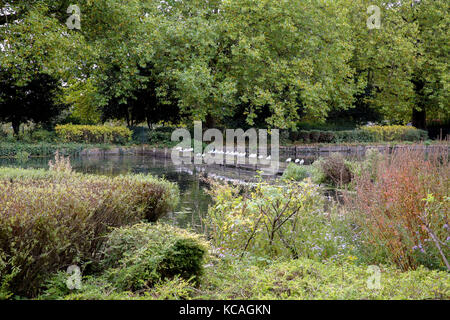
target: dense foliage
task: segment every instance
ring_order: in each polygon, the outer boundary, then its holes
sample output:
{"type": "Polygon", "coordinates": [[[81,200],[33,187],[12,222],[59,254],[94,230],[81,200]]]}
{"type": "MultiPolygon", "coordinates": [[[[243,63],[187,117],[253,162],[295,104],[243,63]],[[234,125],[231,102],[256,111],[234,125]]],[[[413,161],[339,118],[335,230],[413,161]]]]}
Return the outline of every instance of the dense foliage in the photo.
{"type": "Polygon", "coordinates": [[[305,143],[339,143],[358,142],[362,143],[367,142],[406,141],[412,141],[416,142],[426,140],[428,137],[427,131],[414,128],[410,126],[399,126],[394,125],[390,126],[364,126],[359,129],[334,131],[328,130],[300,130],[296,132],[290,132],[290,140],[305,143]]]}
{"type": "Polygon", "coordinates": [[[74,263],[89,262],[98,253],[105,234],[111,227],[135,223],[143,219],[155,221],[176,205],[178,197],[178,189],[172,184],[149,176],[133,175],[113,178],[84,175],[70,172],[70,168],[65,167],[65,171],[57,170],[52,171],[36,170],[10,169],[5,168],[0,170],[0,280],[3,295],[8,291],[18,294],[29,295],[34,294],[46,275],[74,263]]]}
{"type": "Polygon", "coordinates": [[[66,143],[71,142],[81,142],[95,144],[107,143],[118,144],[123,144],[130,141],[132,137],[132,131],[125,127],[100,126],[88,125],[58,125],[55,129],[57,135],[61,141],[66,143]]]}
{"type": "Polygon", "coordinates": [[[297,184],[292,182],[279,186],[267,185],[263,183],[257,185],[255,190],[240,195],[240,189],[227,186],[216,186],[212,189],[215,196],[215,206],[211,207],[207,219],[207,226],[212,238],[212,243],[217,247],[238,255],[248,253],[266,258],[283,257],[290,257],[294,258],[303,257],[326,259],[342,253],[341,249],[344,244],[334,233],[331,220],[328,213],[324,211],[324,200],[319,188],[308,180],[297,184]]]}
{"type": "Polygon", "coordinates": [[[307,0],[279,1],[272,0],[182,1],[134,0],[125,2],[116,0],[78,1],[81,12],[81,29],[67,29],[69,0],[19,1],[10,0],[2,3],[0,19],[0,87],[0,119],[13,122],[17,134],[18,123],[30,120],[47,123],[64,108],[62,115],[82,123],[95,123],[109,119],[124,119],[130,127],[144,121],[148,123],[206,120],[208,126],[234,121],[240,125],[266,125],[283,128],[295,128],[298,119],[320,121],[347,110],[354,121],[360,121],[353,109],[362,114],[379,114],[398,123],[412,122],[417,128],[424,128],[426,119],[446,120],[449,115],[448,53],[449,3],[444,0],[400,1],[393,4],[378,0],[369,3],[381,7],[381,29],[370,29],[366,27],[368,2],[364,0],[307,0]]]}

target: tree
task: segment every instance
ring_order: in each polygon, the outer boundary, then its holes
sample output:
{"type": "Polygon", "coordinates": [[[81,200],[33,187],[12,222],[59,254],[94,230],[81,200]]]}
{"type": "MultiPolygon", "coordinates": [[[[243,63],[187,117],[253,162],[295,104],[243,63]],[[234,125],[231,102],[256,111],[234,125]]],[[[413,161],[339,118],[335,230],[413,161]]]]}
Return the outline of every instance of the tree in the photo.
{"type": "Polygon", "coordinates": [[[18,135],[20,124],[28,121],[32,121],[36,123],[40,123],[47,125],[67,107],[62,104],[54,102],[54,97],[60,94],[60,88],[57,81],[53,78],[46,74],[38,74],[29,82],[24,86],[18,86],[7,77],[6,73],[0,73],[0,119],[5,122],[11,122],[13,128],[14,134],[18,135]]]}
{"type": "Polygon", "coordinates": [[[423,0],[406,6],[402,14],[403,19],[418,26],[418,36],[415,42],[416,52],[416,57],[413,74],[411,80],[414,86],[414,106],[412,110],[412,124],[419,128],[426,128],[427,113],[432,119],[447,118],[450,116],[449,86],[449,70],[448,66],[449,50],[449,42],[448,31],[450,28],[450,2],[441,0],[423,0]]]}
{"type": "Polygon", "coordinates": [[[50,122],[65,106],[61,99],[62,91],[62,83],[77,74],[77,63],[72,50],[76,48],[81,39],[75,35],[69,34],[56,19],[49,16],[49,9],[45,5],[39,4],[32,5],[10,1],[7,6],[9,14],[5,14],[5,7],[1,7],[4,19],[0,29],[1,48],[0,53],[0,103],[1,107],[0,118],[4,121],[11,121],[15,133],[18,133],[20,123],[30,120],[46,124],[50,122]]]}
{"type": "Polygon", "coordinates": [[[404,123],[412,121],[414,125],[420,128],[425,128],[425,118],[427,110],[441,114],[448,114],[448,40],[449,2],[444,0],[413,0],[389,2],[383,1],[371,1],[370,5],[377,5],[381,10],[381,28],[370,30],[365,25],[368,15],[366,11],[369,4],[366,0],[340,0],[347,13],[348,20],[353,29],[351,39],[355,51],[349,65],[356,70],[355,81],[361,84],[358,95],[363,99],[357,99],[368,108],[379,110],[387,119],[400,121],[404,123]]]}

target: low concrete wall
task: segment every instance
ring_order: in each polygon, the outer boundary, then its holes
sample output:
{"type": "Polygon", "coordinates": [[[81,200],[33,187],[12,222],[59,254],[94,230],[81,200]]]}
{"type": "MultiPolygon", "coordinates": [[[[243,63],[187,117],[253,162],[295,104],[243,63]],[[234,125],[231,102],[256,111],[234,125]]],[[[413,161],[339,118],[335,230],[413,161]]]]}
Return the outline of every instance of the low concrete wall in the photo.
{"type": "Polygon", "coordinates": [[[329,155],[333,153],[340,153],[349,155],[364,156],[368,149],[377,149],[381,152],[386,152],[391,153],[396,150],[405,149],[411,149],[419,151],[424,151],[425,153],[429,153],[450,151],[450,145],[432,145],[428,146],[422,145],[396,145],[392,146],[382,145],[365,145],[349,146],[332,145],[328,146],[304,146],[284,147],[280,147],[280,156],[295,158],[303,157],[308,155],[317,157],[329,155]]]}
{"type": "MultiPolygon", "coordinates": [[[[428,146],[422,145],[397,145],[393,146],[379,145],[370,145],[349,146],[331,145],[329,146],[304,146],[280,147],[280,157],[279,170],[278,174],[282,173],[287,165],[286,159],[291,158],[293,162],[296,159],[305,159],[304,164],[310,164],[316,159],[320,157],[326,157],[334,153],[339,153],[353,158],[362,159],[368,149],[377,149],[381,152],[386,152],[390,153],[400,149],[411,149],[428,153],[443,152],[450,152],[450,145],[432,145],[428,146]]],[[[168,159],[171,158],[172,148],[158,148],[142,145],[144,146],[124,147],[117,147],[106,150],[96,148],[83,150],[80,154],[82,156],[93,156],[97,157],[108,156],[135,155],[149,156],[168,159]]],[[[263,169],[264,165],[244,164],[224,164],[225,167],[254,171],[263,169]]],[[[186,159],[190,158],[187,155],[186,159]]]]}

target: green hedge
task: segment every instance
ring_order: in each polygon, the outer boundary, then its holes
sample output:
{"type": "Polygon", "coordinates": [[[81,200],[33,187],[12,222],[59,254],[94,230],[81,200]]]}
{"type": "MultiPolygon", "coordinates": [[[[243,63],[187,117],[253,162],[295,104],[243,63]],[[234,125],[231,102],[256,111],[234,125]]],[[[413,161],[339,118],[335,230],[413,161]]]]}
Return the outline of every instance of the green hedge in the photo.
{"type": "Polygon", "coordinates": [[[70,125],[59,125],[55,127],[56,134],[62,142],[104,143],[124,144],[132,140],[132,131],[125,127],[98,126],[90,125],[70,125]]]}
{"type": "Polygon", "coordinates": [[[83,150],[89,148],[93,148],[106,149],[112,146],[103,144],[99,145],[89,145],[78,143],[47,143],[45,142],[33,144],[34,143],[10,142],[0,142],[0,157],[13,157],[20,153],[26,152],[32,156],[53,156],[58,149],[60,154],[67,155],[77,155],[83,150]]]}
{"type": "Polygon", "coordinates": [[[428,135],[426,131],[417,129],[409,126],[372,126],[370,127],[362,127],[361,129],[337,131],[301,130],[291,135],[292,140],[304,143],[330,143],[373,142],[404,141],[422,141],[427,139],[428,135]]]}
{"type": "Polygon", "coordinates": [[[33,296],[47,275],[71,264],[90,261],[95,257],[109,228],[136,223],[145,218],[153,222],[172,209],[178,203],[178,188],[173,184],[150,176],[138,175],[111,177],[39,170],[29,170],[10,168],[0,168],[0,298],[7,296],[7,292],[27,296],[33,296]]]}
{"type": "Polygon", "coordinates": [[[362,131],[373,135],[377,141],[416,141],[425,140],[428,138],[428,134],[425,130],[420,130],[410,126],[405,126],[394,125],[390,126],[373,126],[363,127],[362,131]]]}

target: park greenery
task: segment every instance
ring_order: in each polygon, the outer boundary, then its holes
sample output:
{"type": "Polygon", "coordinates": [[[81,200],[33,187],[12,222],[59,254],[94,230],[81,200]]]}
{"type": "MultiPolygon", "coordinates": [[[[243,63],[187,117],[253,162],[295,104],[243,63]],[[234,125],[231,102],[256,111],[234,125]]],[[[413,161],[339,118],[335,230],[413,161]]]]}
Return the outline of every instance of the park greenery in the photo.
{"type": "Polygon", "coordinates": [[[123,121],[130,127],[146,122],[150,128],[159,123],[189,124],[194,120],[204,120],[208,127],[241,127],[258,126],[297,130],[299,121],[318,123],[331,119],[348,119],[352,124],[385,120],[395,124],[411,123],[421,130],[434,121],[446,122],[449,116],[448,44],[449,2],[444,0],[399,1],[363,0],[302,0],[282,1],[228,0],[224,1],[88,0],[77,1],[80,11],[80,29],[69,29],[67,25],[69,1],[10,0],[1,2],[0,11],[0,119],[11,124],[17,135],[21,124],[31,121],[52,129],[55,123],[97,124],[108,120],[123,121]],[[370,29],[366,26],[368,5],[378,5],[381,9],[381,29],[370,29]]]}
{"type": "Polygon", "coordinates": [[[448,141],[444,141],[450,127],[449,44],[450,1],[442,0],[189,0],[39,0],[0,0],[0,158],[14,158],[14,166],[0,167],[0,299],[123,300],[196,299],[450,299],[450,165],[448,141]],[[281,128],[280,141],[286,146],[305,144],[364,144],[367,148],[363,159],[351,159],[335,152],[308,165],[298,159],[289,159],[282,176],[242,184],[204,178],[211,204],[201,222],[202,230],[177,227],[163,219],[180,203],[180,184],[148,174],[102,175],[74,171],[69,156],[76,156],[88,149],[128,149],[140,144],[172,148],[171,134],[179,126],[192,131],[194,121],[202,121],[206,128],[281,128]],[[369,5],[381,7],[381,28],[368,28],[369,5]],[[23,168],[31,156],[51,157],[46,169],[23,168]],[[79,6],[80,27],[72,28],[70,4],[79,6]]]}
{"type": "Polygon", "coordinates": [[[316,161],[312,166],[291,164],[287,170],[295,172],[273,182],[260,181],[249,186],[209,180],[209,193],[214,198],[204,222],[204,232],[178,228],[158,221],[178,203],[179,191],[175,184],[146,175],[128,175],[115,178],[77,173],[72,170],[69,159],[57,154],[47,170],[8,168],[0,168],[0,204],[0,298],[69,299],[324,299],[450,299],[450,257],[449,201],[449,160],[447,151],[428,154],[410,148],[399,150],[390,155],[371,150],[364,161],[349,161],[337,155],[316,161]],[[80,266],[80,287],[71,287],[68,281],[75,281],[65,270],[72,265],[80,266]],[[367,287],[374,265],[381,271],[380,287],[367,287]],[[343,201],[334,201],[324,192],[327,185],[336,185],[343,201]]]}

